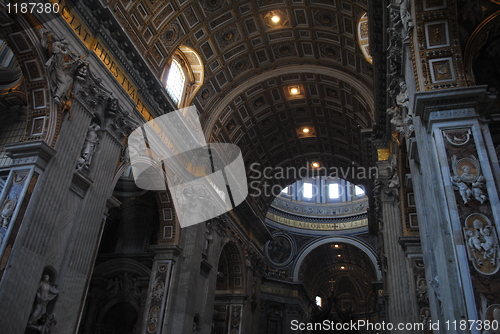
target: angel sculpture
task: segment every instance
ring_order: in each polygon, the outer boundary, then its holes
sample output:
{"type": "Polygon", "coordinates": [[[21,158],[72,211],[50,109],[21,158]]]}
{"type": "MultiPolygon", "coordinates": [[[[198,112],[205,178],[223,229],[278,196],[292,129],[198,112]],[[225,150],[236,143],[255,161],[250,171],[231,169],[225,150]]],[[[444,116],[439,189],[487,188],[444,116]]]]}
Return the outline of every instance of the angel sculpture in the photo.
{"type": "Polygon", "coordinates": [[[451,176],[451,182],[456,190],[459,190],[459,192],[463,200],[464,204],[468,204],[468,203],[472,196],[472,192],[466,184],[457,176],[453,176],[452,178],[451,176]]]}
{"type": "Polygon", "coordinates": [[[474,198],[480,202],[482,204],[486,203],[487,198],[485,194],[484,196],[483,189],[485,186],[484,182],[485,180],[484,176],[480,175],[472,184],[472,190],[474,198]]]}
{"type": "Polygon", "coordinates": [[[483,204],[487,201],[487,197],[483,190],[485,187],[485,179],[483,175],[481,175],[481,168],[479,160],[475,156],[471,155],[470,156],[459,160],[454,154],[452,157],[452,167],[454,174],[451,178],[451,182],[455,189],[459,191],[464,203],[467,204],[472,198],[483,204]]]}

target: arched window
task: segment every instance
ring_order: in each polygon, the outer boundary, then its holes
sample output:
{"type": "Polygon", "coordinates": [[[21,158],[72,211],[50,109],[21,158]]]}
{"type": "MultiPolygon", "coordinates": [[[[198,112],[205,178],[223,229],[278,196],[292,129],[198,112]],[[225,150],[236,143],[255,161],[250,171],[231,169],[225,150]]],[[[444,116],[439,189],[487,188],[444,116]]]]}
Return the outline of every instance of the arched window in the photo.
{"type": "Polygon", "coordinates": [[[175,52],[168,66],[165,70],[163,80],[167,92],[176,106],[180,108],[189,106],[196,93],[203,84],[204,76],[204,70],[203,63],[197,52],[190,48],[185,46],[180,46],[175,52]]]}
{"type": "Polygon", "coordinates": [[[182,69],[180,65],[177,60],[173,59],[170,68],[166,85],[166,89],[169,94],[174,102],[179,106],[180,102],[181,102],[183,93],[185,89],[186,79],[182,69]]]}

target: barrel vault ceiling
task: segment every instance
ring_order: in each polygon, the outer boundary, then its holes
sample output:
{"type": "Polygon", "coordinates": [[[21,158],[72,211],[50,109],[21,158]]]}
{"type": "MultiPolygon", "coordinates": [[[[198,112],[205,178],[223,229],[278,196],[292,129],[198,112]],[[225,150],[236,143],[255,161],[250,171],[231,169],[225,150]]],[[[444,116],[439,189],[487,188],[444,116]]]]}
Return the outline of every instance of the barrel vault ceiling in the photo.
{"type": "MultiPolygon", "coordinates": [[[[198,108],[205,133],[210,141],[236,143],[242,151],[248,174],[251,164],[258,163],[257,169],[280,166],[302,167],[313,161],[320,161],[324,167],[345,167],[363,164],[361,130],[371,128],[373,120],[373,66],[365,60],[357,41],[357,22],[366,10],[366,0],[354,1],[328,0],[203,0],[199,1],[181,0],[168,1],[148,0],[110,0],[107,4],[155,73],[161,78],[174,51],[181,45],[186,45],[198,52],[204,62],[205,82],[192,102],[198,108]],[[308,138],[301,137],[299,131],[304,126],[312,127],[313,133],[308,138]],[[290,96],[289,88],[297,85],[300,90],[299,96],[290,96]],[[270,14],[278,14],[281,19],[277,25],[270,21],[270,14]]],[[[264,213],[274,198],[262,196],[255,204],[264,213]]],[[[274,181],[281,184],[292,183],[293,179],[274,181]]]]}

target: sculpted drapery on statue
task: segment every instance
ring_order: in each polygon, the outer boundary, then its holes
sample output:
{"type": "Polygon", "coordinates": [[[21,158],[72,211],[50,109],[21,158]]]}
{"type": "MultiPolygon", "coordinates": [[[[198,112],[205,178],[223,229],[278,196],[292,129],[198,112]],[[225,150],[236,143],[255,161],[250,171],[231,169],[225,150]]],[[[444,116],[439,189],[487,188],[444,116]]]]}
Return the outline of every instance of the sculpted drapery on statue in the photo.
{"type": "Polygon", "coordinates": [[[56,323],[54,314],[47,314],[47,307],[49,302],[56,298],[60,292],[55,286],[51,285],[50,280],[50,276],[46,274],[43,277],[38,288],[35,301],[34,307],[31,313],[28,323],[28,328],[32,329],[37,330],[42,334],[49,333],[52,326],[56,323]]]}
{"type": "Polygon", "coordinates": [[[99,143],[98,133],[96,132],[100,130],[100,126],[94,123],[89,126],[85,140],[85,142],[81,153],[81,157],[79,159],[77,167],[78,170],[85,169],[89,169],[92,159],[93,155],[95,152],[96,148],[99,143]]]}
{"type": "MultiPolygon", "coordinates": [[[[45,29],[40,30],[42,37],[41,45],[47,49],[50,57],[45,65],[48,70],[52,87],[52,94],[54,102],[59,105],[63,105],[63,110],[70,110],[70,105],[66,105],[70,99],[74,73],[76,69],[82,70],[81,66],[83,63],[82,58],[85,56],[78,56],[71,52],[70,53],[69,43],[64,38],[55,38],[52,33],[45,29]]],[[[80,73],[77,74],[81,77],[80,73]]]]}

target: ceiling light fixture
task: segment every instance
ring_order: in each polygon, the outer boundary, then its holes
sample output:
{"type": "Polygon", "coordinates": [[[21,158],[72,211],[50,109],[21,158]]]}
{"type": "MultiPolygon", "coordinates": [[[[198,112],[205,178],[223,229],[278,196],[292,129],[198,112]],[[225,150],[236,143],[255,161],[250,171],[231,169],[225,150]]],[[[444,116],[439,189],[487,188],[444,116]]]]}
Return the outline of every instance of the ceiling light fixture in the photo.
{"type": "Polygon", "coordinates": [[[345,267],[343,266],[340,267],[341,270],[345,270],[345,267]]]}
{"type": "Polygon", "coordinates": [[[302,131],[303,133],[307,133],[306,134],[310,132],[310,129],[306,127],[307,128],[303,128],[302,131]]]}
{"type": "Polygon", "coordinates": [[[334,248],[340,248],[340,245],[336,244],[335,243],[334,248]]]}
{"type": "Polygon", "coordinates": [[[320,167],[320,163],[318,162],[314,162],[310,165],[312,165],[312,167],[316,168],[320,167]]]}
{"type": "Polygon", "coordinates": [[[275,14],[271,14],[272,16],[271,15],[271,20],[273,23],[277,23],[280,22],[281,18],[277,15],[275,14]]]}
{"type": "Polygon", "coordinates": [[[298,87],[291,87],[290,89],[290,93],[293,95],[297,95],[301,92],[300,91],[298,87]]]}

